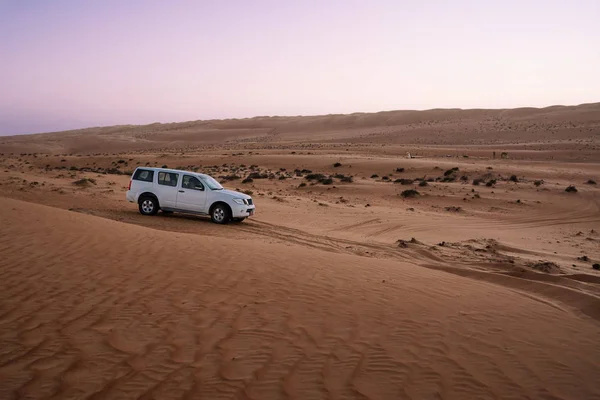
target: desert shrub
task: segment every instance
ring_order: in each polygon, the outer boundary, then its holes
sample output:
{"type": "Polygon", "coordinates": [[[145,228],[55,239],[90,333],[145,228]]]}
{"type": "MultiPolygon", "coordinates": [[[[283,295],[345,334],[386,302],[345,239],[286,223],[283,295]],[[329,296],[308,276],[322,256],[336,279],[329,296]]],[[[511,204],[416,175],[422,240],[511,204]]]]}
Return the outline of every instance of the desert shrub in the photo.
{"type": "Polygon", "coordinates": [[[484,182],[484,180],[480,178],[476,178],[478,179],[474,179],[472,183],[473,183],[473,185],[477,186],[484,182]]]}
{"type": "Polygon", "coordinates": [[[413,189],[409,189],[407,190],[403,190],[405,191],[401,192],[401,196],[404,198],[410,198],[415,197],[420,195],[420,194],[417,190],[413,189]]]}
{"type": "Polygon", "coordinates": [[[343,165],[339,162],[337,162],[333,164],[333,167],[336,168],[341,166],[343,165]]]}
{"type": "Polygon", "coordinates": [[[248,183],[252,183],[253,182],[253,178],[250,178],[248,177],[242,180],[243,185],[244,184],[248,183]]]}
{"type": "Polygon", "coordinates": [[[328,185],[332,184],[333,183],[333,179],[330,177],[323,177],[323,178],[318,180],[321,184],[328,185]]]}
{"type": "Polygon", "coordinates": [[[80,186],[85,186],[96,185],[96,180],[92,178],[83,178],[72,183],[75,185],[80,186]]]}
{"type": "Polygon", "coordinates": [[[247,195],[252,195],[253,193],[253,191],[251,190],[244,190],[243,193],[247,195]]]}
{"type": "Polygon", "coordinates": [[[126,163],[126,161],[122,159],[121,159],[117,161],[117,163],[122,164],[126,163]]]}
{"type": "Polygon", "coordinates": [[[596,263],[592,265],[592,268],[596,270],[600,270],[600,264],[598,263],[596,263]]]}
{"type": "Polygon", "coordinates": [[[303,182],[301,183],[300,183],[298,187],[301,188],[306,186],[306,184],[307,183],[303,182]]]}
{"type": "Polygon", "coordinates": [[[489,187],[491,187],[497,183],[496,179],[492,179],[487,182],[486,181],[486,186],[489,187]]]}
{"type": "Polygon", "coordinates": [[[405,169],[403,168],[396,168],[396,172],[404,172],[405,169]]]}
{"type": "Polygon", "coordinates": [[[543,180],[535,180],[534,183],[535,186],[538,187],[544,183],[543,180]]]}
{"type": "Polygon", "coordinates": [[[516,175],[511,175],[511,178],[510,176],[509,181],[515,182],[519,182],[519,181],[516,175]]]}
{"type": "Polygon", "coordinates": [[[220,178],[226,181],[230,181],[237,180],[241,178],[240,176],[233,174],[235,175],[229,175],[223,176],[220,178]]]}
{"type": "Polygon", "coordinates": [[[280,175],[282,176],[279,176],[278,180],[279,179],[280,180],[284,180],[288,178],[284,175],[280,175]]]}
{"type": "Polygon", "coordinates": [[[373,179],[375,179],[379,177],[379,175],[378,174],[374,174],[370,177],[373,179]]]}
{"type": "Polygon", "coordinates": [[[596,181],[595,181],[591,179],[589,179],[586,183],[591,185],[595,185],[597,184],[596,181]]]}
{"type": "Polygon", "coordinates": [[[419,184],[420,187],[423,187],[428,186],[428,182],[424,180],[422,180],[419,184]]]}
{"type": "Polygon", "coordinates": [[[468,181],[469,177],[468,179],[468,176],[464,175],[460,177],[461,181],[468,181]]]}
{"type": "Polygon", "coordinates": [[[566,192],[574,193],[578,191],[577,190],[575,186],[571,185],[569,186],[565,189],[565,193],[566,192]]]}
{"type": "Polygon", "coordinates": [[[382,180],[387,181],[391,180],[390,179],[388,176],[384,176],[383,175],[382,180]]]}
{"type": "Polygon", "coordinates": [[[249,174],[246,179],[250,178],[251,179],[265,179],[269,178],[269,175],[265,173],[255,172],[253,172],[249,174]]]}
{"type": "Polygon", "coordinates": [[[71,166],[70,169],[71,171],[75,171],[78,170],[78,167],[74,166],[71,166]]]}
{"type": "Polygon", "coordinates": [[[409,185],[414,183],[414,180],[412,179],[401,179],[400,182],[402,185],[409,185]]]}
{"type": "Polygon", "coordinates": [[[458,212],[462,211],[462,209],[461,207],[453,206],[448,206],[450,207],[445,207],[445,210],[451,212],[458,212]]]}
{"type": "Polygon", "coordinates": [[[449,176],[453,174],[454,173],[460,169],[457,167],[453,167],[455,168],[452,168],[444,172],[444,176],[449,176]]]}
{"type": "Polygon", "coordinates": [[[340,182],[352,183],[353,181],[353,177],[351,176],[343,176],[340,178],[338,178],[342,181],[340,182]]]}
{"type": "Polygon", "coordinates": [[[306,181],[307,180],[316,180],[318,181],[325,178],[326,177],[322,174],[318,173],[312,173],[305,176],[306,181]]]}
{"type": "Polygon", "coordinates": [[[457,179],[453,176],[446,176],[440,181],[445,182],[453,182],[457,179]]]}

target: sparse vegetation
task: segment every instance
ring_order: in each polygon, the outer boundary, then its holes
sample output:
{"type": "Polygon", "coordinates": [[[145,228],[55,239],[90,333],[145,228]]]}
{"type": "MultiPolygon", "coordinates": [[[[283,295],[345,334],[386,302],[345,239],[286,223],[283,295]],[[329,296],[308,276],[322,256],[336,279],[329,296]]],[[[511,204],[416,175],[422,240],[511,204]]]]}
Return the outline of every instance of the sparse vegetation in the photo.
{"type": "Polygon", "coordinates": [[[269,178],[269,175],[267,173],[253,172],[246,177],[246,179],[265,179],[269,178]]]}
{"type": "Polygon", "coordinates": [[[335,168],[340,167],[343,165],[339,162],[337,162],[333,164],[334,169],[335,168]]]}
{"type": "Polygon", "coordinates": [[[96,185],[96,180],[92,178],[83,178],[79,180],[78,180],[72,183],[75,185],[83,187],[87,186],[96,185]]]}
{"type": "Polygon", "coordinates": [[[428,182],[426,180],[422,180],[419,184],[420,187],[423,187],[428,186],[428,182]]]}
{"type": "Polygon", "coordinates": [[[585,183],[591,185],[595,185],[597,184],[595,180],[590,179],[585,183]]]}
{"type": "Polygon", "coordinates": [[[251,183],[253,182],[253,178],[248,177],[242,180],[242,184],[251,183]]]}
{"type": "Polygon", "coordinates": [[[404,172],[405,169],[401,167],[400,168],[396,168],[396,172],[400,172],[398,173],[404,172]]]}
{"type": "Polygon", "coordinates": [[[244,190],[243,193],[247,195],[253,195],[253,191],[251,190],[244,190]]]}
{"type": "Polygon", "coordinates": [[[531,262],[527,264],[529,266],[534,269],[545,273],[560,272],[560,268],[556,263],[547,261],[542,261],[538,262],[531,262]]]}
{"type": "Polygon", "coordinates": [[[544,182],[543,180],[535,180],[534,183],[535,186],[537,187],[541,186],[544,182]]]}
{"type": "Polygon", "coordinates": [[[511,175],[511,178],[510,176],[509,181],[515,182],[515,183],[519,182],[519,181],[516,175],[511,175]]]}
{"type": "Polygon", "coordinates": [[[473,183],[473,185],[477,186],[484,182],[484,180],[480,178],[476,178],[478,179],[474,179],[472,183],[473,183]]]}
{"type": "Polygon", "coordinates": [[[346,176],[342,174],[337,174],[334,176],[336,179],[340,179],[341,182],[349,182],[349,183],[353,182],[353,177],[351,176],[346,176]]]}
{"type": "Polygon", "coordinates": [[[497,179],[492,179],[487,182],[486,183],[486,187],[491,187],[495,185],[497,181],[495,180],[497,179]]]}
{"type": "Polygon", "coordinates": [[[298,187],[301,188],[306,186],[308,185],[304,182],[303,182],[301,183],[300,183],[298,187]]]}
{"type": "Polygon", "coordinates": [[[456,167],[449,169],[444,172],[444,176],[446,176],[446,177],[451,175],[460,170],[459,169],[458,167],[457,167],[456,167]]]}
{"type": "Polygon", "coordinates": [[[379,178],[379,175],[378,174],[374,174],[370,176],[372,177],[370,178],[374,179],[379,178]]]}
{"type": "Polygon", "coordinates": [[[445,207],[445,210],[451,212],[458,212],[462,211],[462,209],[461,207],[453,206],[448,206],[450,207],[445,207]]]}
{"type": "Polygon", "coordinates": [[[409,190],[405,190],[401,193],[401,197],[406,198],[412,198],[420,195],[420,194],[417,190],[413,189],[407,189],[409,190]]]}
{"type": "Polygon", "coordinates": [[[565,190],[565,192],[574,193],[578,191],[575,186],[572,185],[568,186],[565,190]]]}
{"type": "Polygon", "coordinates": [[[319,181],[325,178],[326,177],[322,174],[318,173],[312,173],[305,176],[306,181],[307,180],[315,180],[319,181]]]}

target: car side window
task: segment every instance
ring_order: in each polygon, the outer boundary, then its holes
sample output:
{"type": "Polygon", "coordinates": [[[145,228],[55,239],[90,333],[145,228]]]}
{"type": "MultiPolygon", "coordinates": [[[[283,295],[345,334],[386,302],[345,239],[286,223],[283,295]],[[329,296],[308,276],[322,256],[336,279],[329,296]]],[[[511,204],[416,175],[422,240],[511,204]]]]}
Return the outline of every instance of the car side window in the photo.
{"type": "Polygon", "coordinates": [[[143,181],[148,182],[152,182],[154,177],[154,171],[141,169],[137,169],[133,177],[133,180],[143,181]]]}
{"type": "Polygon", "coordinates": [[[198,178],[192,176],[186,175],[183,176],[182,184],[182,188],[204,191],[204,186],[198,178]]]}
{"type": "Polygon", "coordinates": [[[158,175],[158,184],[168,186],[174,187],[177,186],[178,176],[179,175],[175,173],[163,172],[159,172],[158,175]]]}

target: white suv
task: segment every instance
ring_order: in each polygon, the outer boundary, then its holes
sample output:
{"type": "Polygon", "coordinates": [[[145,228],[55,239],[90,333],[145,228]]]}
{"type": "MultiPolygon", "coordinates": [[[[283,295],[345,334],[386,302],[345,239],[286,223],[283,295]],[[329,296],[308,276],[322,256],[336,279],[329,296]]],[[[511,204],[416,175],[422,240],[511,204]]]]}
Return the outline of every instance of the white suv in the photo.
{"type": "Polygon", "coordinates": [[[255,206],[251,197],[239,192],[226,190],[213,177],[203,174],[186,171],[158,168],[138,167],[133,173],[126,196],[129,202],[138,203],[140,213],[144,215],[155,215],[160,209],[164,212],[180,212],[204,215],[210,215],[213,222],[220,224],[224,224],[230,221],[241,221],[255,214],[255,206]]]}

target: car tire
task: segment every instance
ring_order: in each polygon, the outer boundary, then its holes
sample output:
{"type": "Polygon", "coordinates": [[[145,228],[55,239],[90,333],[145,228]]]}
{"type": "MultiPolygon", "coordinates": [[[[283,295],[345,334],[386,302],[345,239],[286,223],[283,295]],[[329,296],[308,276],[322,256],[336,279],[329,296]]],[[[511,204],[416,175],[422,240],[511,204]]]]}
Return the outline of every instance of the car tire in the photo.
{"type": "Polygon", "coordinates": [[[243,217],[241,218],[233,218],[233,221],[237,223],[241,223],[242,222],[247,218],[243,217]]]}
{"type": "Polygon", "coordinates": [[[220,203],[213,206],[210,214],[212,222],[219,224],[226,224],[230,221],[231,217],[231,212],[228,206],[222,203],[220,203]]]}
{"type": "Polygon", "coordinates": [[[146,196],[139,199],[139,210],[142,215],[156,215],[159,210],[159,205],[157,199],[153,197],[146,196]]]}

